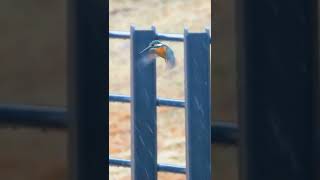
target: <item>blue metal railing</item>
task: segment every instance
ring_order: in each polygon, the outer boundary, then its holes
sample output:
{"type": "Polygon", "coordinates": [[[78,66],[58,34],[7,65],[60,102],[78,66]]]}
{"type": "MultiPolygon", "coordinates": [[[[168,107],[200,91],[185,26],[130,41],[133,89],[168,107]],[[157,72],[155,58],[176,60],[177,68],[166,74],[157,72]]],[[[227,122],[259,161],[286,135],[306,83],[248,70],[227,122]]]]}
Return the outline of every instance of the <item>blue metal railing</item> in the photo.
{"type": "Polygon", "coordinates": [[[45,128],[56,129],[64,129],[67,127],[67,123],[65,119],[66,115],[66,111],[65,108],[50,107],[38,106],[22,105],[18,105],[0,104],[0,126],[18,127],[33,127],[47,129],[45,128]]]}
{"type": "MultiPolygon", "coordinates": [[[[177,107],[184,108],[185,106],[185,105],[184,101],[180,100],[167,99],[163,98],[158,98],[156,101],[157,106],[166,106],[177,107]]],[[[109,94],[109,101],[112,102],[122,102],[127,103],[131,102],[131,98],[128,96],[123,95],[109,94]]]]}
{"type": "MultiPolygon", "coordinates": [[[[22,128],[28,127],[33,128],[50,129],[63,130],[68,127],[68,122],[66,116],[66,110],[65,108],[37,106],[25,105],[8,105],[2,104],[0,107],[0,125],[3,127],[13,127],[17,128],[24,127],[22,128]]],[[[236,144],[238,140],[239,133],[238,128],[235,124],[227,123],[219,121],[211,127],[211,143],[236,144]]],[[[113,101],[116,102],[122,102],[124,101],[118,100],[113,101]]]]}
{"type": "Polygon", "coordinates": [[[131,153],[132,159],[131,161],[120,159],[109,158],[109,165],[131,167],[133,179],[156,179],[157,171],[162,171],[180,173],[186,173],[188,179],[211,179],[211,124],[210,79],[210,46],[211,40],[208,29],[205,33],[188,33],[186,30],[184,35],[164,34],[156,33],[155,29],[148,31],[131,28],[131,32],[117,32],[113,31],[109,32],[109,38],[131,39],[131,97],[121,95],[109,94],[109,102],[118,102],[131,103],[132,123],[131,133],[132,141],[131,153]],[[156,97],[156,83],[155,64],[153,63],[142,70],[138,63],[140,58],[138,53],[154,39],[173,41],[184,41],[185,47],[185,67],[186,89],[186,103],[181,100],[164,99],[156,97]],[[162,165],[157,163],[156,126],[156,106],[169,106],[182,108],[186,108],[186,114],[187,160],[186,167],[180,167],[173,165],[162,165]]]}
{"type": "MultiPolygon", "coordinates": [[[[185,167],[181,167],[176,165],[162,164],[158,164],[157,167],[157,171],[168,172],[184,174],[186,171],[185,167]]],[[[112,158],[109,157],[109,165],[125,167],[131,167],[131,161],[127,160],[112,158]]]]}
{"type": "MultiPolygon", "coordinates": [[[[132,129],[132,161],[109,157],[109,165],[131,167],[133,175],[135,179],[144,179],[146,175],[153,179],[155,178],[158,171],[181,173],[186,173],[188,178],[199,179],[208,179],[211,173],[210,166],[211,161],[210,154],[211,143],[236,143],[238,136],[238,129],[236,126],[224,123],[220,123],[210,126],[210,100],[209,63],[209,48],[211,41],[208,31],[205,33],[189,33],[186,31],[184,35],[166,34],[157,33],[154,31],[136,30],[132,28],[130,34],[127,32],[109,32],[110,38],[121,38],[126,39],[130,38],[132,47],[131,56],[132,65],[131,68],[131,96],[113,94],[109,94],[109,102],[116,102],[131,103],[132,111],[132,123],[134,126],[132,129]],[[177,100],[161,98],[157,98],[156,94],[155,73],[155,65],[152,64],[141,72],[137,62],[139,58],[137,53],[149,43],[153,39],[184,42],[185,46],[185,61],[186,95],[185,100],[177,100]],[[156,106],[167,106],[181,108],[186,108],[187,162],[185,167],[173,165],[159,164],[156,161],[157,157],[156,142],[156,106]],[[145,168],[147,168],[147,175],[145,172],[145,168]]],[[[68,128],[68,124],[65,108],[18,105],[0,105],[0,123],[2,126],[27,127],[64,129],[68,128]]]]}
{"type": "MultiPolygon", "coordinates": [[[[63,130],[68,127],[68,122],[66,119],[66,110],[65,108],[37,106],[25,105],[10,105],[0,104],[0,125],[3,127],[13,127],[18,128],[22,127],[24,128],[28,127],[33,128],[50,129],[63,130]]],[[[235,124],[219,121],[211,127],[211,143],[236,144],[238,140],[239,133],[238,128],[235,124]]],[[[124,101],[118,100],[112,102],[122,102],[124,101]]],[[[120,95],[120,99],[122,98],[120,95]]]]}
{"type": "MultiPolygon", "coordinates": [[[[180,34],[170,34],[160,33],[156,33],[156,37],[155,38],[160,40],[169,41],[183,42],[184,40],[184,36],[180,34]]],[[[124,39],[128,39],[130,38],[130,34],[129,32],[115,31],[109,31],[109,38],[124,39]]],[[[210,43],[212,40],[210,36],[210,38],[210,43]]]]}

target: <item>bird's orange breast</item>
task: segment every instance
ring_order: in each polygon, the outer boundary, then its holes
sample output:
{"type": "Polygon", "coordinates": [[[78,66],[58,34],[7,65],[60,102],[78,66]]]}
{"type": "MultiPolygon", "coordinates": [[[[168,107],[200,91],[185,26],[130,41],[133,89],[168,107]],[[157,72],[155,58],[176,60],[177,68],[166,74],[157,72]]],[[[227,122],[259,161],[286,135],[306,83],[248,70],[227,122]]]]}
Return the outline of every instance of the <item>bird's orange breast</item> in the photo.
{"type": "Polygon", "coordinates": [[[155,50],[157,55],[158,55],[163,58],[166,58],[166,51],[165,47],[160,47],[156,49],[155,50]]]}

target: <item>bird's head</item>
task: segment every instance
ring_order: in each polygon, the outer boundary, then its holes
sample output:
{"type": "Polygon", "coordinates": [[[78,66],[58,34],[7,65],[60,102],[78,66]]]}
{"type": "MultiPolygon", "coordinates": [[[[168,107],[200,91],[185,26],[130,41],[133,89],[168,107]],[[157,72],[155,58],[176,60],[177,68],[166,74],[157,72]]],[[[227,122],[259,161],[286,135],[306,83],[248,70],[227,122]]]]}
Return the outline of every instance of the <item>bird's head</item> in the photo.
{"type": "Polygon", "coordinates": [[[167,64],[170,68],[175,66],[175,59],[173,50],[168,46],[164,44],[158,40],[154,40],[143,50],[138,54],[141,54],[145,52],[146,52],[153,57],[154,57],[153,55],[159,56],[163,58],[167,63],[167,64]]]}
{"type": "Polygon", "coordinates": [[[161,57],[164,57],[166,52],[166,48],[164,44],[158,40],[155,40],[151,42],[148,46],[149,47],[147,47],[138,54],[141,54],[147,51],[147,52],[152,53],[154,53],[161,57]]]}

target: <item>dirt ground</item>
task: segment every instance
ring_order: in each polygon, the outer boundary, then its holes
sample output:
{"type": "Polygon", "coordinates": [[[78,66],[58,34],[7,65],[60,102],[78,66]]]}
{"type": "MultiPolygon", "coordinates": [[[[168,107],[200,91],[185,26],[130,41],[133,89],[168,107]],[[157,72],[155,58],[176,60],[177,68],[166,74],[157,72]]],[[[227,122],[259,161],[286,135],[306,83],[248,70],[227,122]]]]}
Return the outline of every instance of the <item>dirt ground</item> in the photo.
{"type": "MultiPolygon", "coordinates": [[[[158,1],[153,0],[149,1],[142,0],[138,1],[120,0],[111,0],[109,13],[110,17],[109,26],[109,30],[129,31],[130,25],[134,25],[138,29],[150,29],[153,24],[156,27],[158,32],[169,33],[183,33],[183,28],[188,27],[192,31],[203,31],[207,27],[211,27],[211,14],[210,1],[206,0],[194,1],[196,0],[158,1]],[[182,12],[189,13],[183,17],[182,12]],[[198,5],[194,6],[197,1],[198,5]]],[[[185,165],[185,132],[184,109],[168,108],[158,108],[157,124],[158,128],[158,163],[168,163],[180,165],[185,165]]],[[[109,103],[109,148],[110,156],[120,158],[130,159],[130,106],[126,104],[109,103]]],[[[128,40],[117,40],[113,39],[109,40],[110,46],[109,76],[110,78],[109,91],[115,93],[130,95],[130,64],[129,60],[130,48],[128,40]]],[[[165,42],[174,49],[177,58],[178,64],[175,69],[168,71],[166,70],[163,62],[157,61],[157,93],[159,97],[182,99],[184,98],[184,76],[183,71],[184,67],[183,60],[183,44],[179,43],[165,42]]],[[[109,177],[113,180],[126,180],[130,179],[130,170],[122,168],[113,167],[109,167],[110,172],[109,177]]],[[[159,180],[166,179],[180,180],[185,179],[185,175],[177,175],[169,173],[159,173],[159,180]]]]}
{"type": "MultiPolygon", "coordinates": [[[[157,32],[166,33],[177,33],[182,34],[185,27],[194,32],[201,32],[207,27],[211,28],[211,0],[181,0],[171,1],[141,0],[137,1],[123,0],[112,0],[108,2],[110,6],[109,30],[124,31],[129,31],[131,25],[133,25],[138,29],[150,29],[153,24],[157,28],[157,32]]],[[[185,165],[185,120],[184,109],[168,108],[158,107],[158,163],[168,163],[180,165],[185,165]]],[[[119,158],[130,159],[130,106],[127,104],[109,103],[109,148],[110,156],[119,158]]],[[[130,49],[130,45],[128,40],[109,39],[110,48],[109,51],[109,76],[110,78],[109,91],[113,93],[121,94],[130,95],[130,64],[129,60],[130,49]]],[[[159,97],[169,98],[184,99],[184,81],[183,44],[174,42],[164,42],[173,48],[177,58],[177,65],[175,69],[167,71],[162,61],[157,61],[157,93],[159,97]]],[[[109,167],[110,172],[109,177],[113,180],[126,180],[130,179],[130,170],[125,168],[113,167],[109,167]]],[[[221,162],[229,162],[235,159],[235,149],[228,146],[213,147],[221,152],[218,155],[229,154],[227,158],[213,157],[221,162]]],[[[219,113],[220,117],[224,117],[228,120],[234,118],[230,114],[230,104],[234,102],[226,102],[226,99],[221,98],[221,107],[219,113]],[[222,107],[224,106],[228,107],[228,109],[222,107]]],[[[219,177],[224,176],[224,179],[236,179],[234,173],[229,173],[236,170],[235,165],[223,165],[213,171],[227,169],[223,167],[228,166],[229,174],[219,175],[219,177]]],[[[176,180],[181,180],[185,179],[185,175],[177,175],[169,173],[159,173],[159,180],[169,179],[176,180]]],[[[218,69],[221,77],[224,71],[218,69]]],[[[229,92],[229,99],[233,95],[229,92]]]]}

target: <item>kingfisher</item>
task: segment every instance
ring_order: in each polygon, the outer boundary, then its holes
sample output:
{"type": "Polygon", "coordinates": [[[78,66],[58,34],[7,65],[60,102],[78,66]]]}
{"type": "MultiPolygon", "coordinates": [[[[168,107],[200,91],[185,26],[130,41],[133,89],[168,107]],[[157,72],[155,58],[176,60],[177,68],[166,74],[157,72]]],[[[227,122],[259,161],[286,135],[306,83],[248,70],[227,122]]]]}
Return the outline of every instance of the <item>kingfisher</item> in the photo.
{"type": "Polygon", "coordinates": [[[147,52],[147,56],[148,55],[146,60],[147,60],[149,63],[151,59],[155,59],[156,57],[160,57],[164,59],[168,68],[170,68],[170,69],[174,67],[176,63],[176,59],[173,51],[169,46],[163,43],[158,40],[153,40],[146,48],[139,53],[140,54],[147,52]]]}

